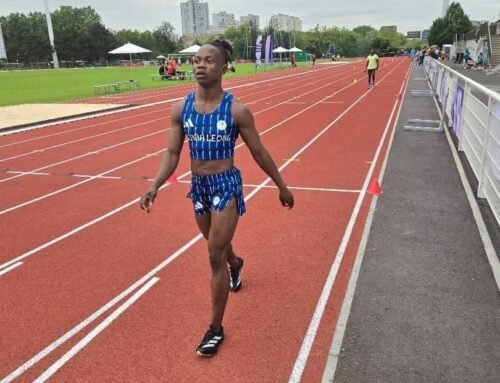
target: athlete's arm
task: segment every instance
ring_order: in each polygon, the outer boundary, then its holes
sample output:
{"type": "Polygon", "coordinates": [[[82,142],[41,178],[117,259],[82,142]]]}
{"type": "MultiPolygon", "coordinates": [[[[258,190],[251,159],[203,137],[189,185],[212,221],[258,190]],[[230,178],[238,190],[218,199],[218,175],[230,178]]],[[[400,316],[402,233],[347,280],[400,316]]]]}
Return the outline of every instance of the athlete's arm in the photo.
{"type": "Polygon", "coordinates": [[[174,105],[171,112],[171,126],[169,134],[169,138],[166,150],[161,160],[157,174],[152,185],[142,196],[140,200],[140,207],[148,213],[156,197],[158,190],[174,172],[178,164],[184,141],[184,132],[181,123],[181,115],[184,104],[184,100],[174,105]]]}
{"type": "Polygon", "coordinates": [[[255,161],[261,168],[273,181],[279,189],[279,198],[283,206],[290,208],[292,208],[294,204],[294,200],[293,196],[284,182],[280,174],[274,161],[269,153],[262,143],[255,127],[253,115],[247,107],[235,99],[233,102],[232,113],[235,122],[239,128],[239,131],[243,140],[248,147],[255,161]]]}

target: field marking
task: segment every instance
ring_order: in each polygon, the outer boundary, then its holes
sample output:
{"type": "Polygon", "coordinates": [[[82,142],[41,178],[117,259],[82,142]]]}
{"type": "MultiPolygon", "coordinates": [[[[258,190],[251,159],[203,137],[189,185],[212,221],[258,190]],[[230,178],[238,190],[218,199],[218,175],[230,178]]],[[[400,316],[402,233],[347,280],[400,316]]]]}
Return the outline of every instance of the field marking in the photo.
{"type": "Polygon", "coordinates": [[[0,276],[1,276],[22,265],[24,263],[22,262],[18,262],[13,264],[8,267],[4,268],[0,268],[0,276]]]}
{"type": "MultiPolygon", "coordinates": [[[[7,173],[32,175],[53,176],[60,177],[58,176],[68,177],[85,178],[109,180],[136,180],[153,182],[154,178],[148,178],[144,176],[112,176],[90,175],[71,173],[64,174],[36,173],[17,171],[7,171],[7,173]]],[[[356,189],[333,188],[323,187],[292,186],[288,185],[288,188],[294,190],[310,191],[333,192],[358,193],[362,190],[356,189]]],[[[254,188],[259,185],[244,183],[243,186],[249,188],[254,188]]],[[[179,180],[178,183],[185,184],[190,184],[191,180],[179,180]]],[[[269,185],[264,188],[275,189],[279,189],[275,186],[269,185]]],[[[0,214],[2,214],[1,210],[0,214]]]]}
{"type": "MultiPolygon", "coordinates": [[[[168,129],[164,129],[156,131],[124,141],[99,149],[100,152],[106,151],[112,149],[114,149],[120,146],[125,145],[138,140],[152,136],[161,133],[163,133],[171,128],[166,128],[168,129]]],[[[95,152],[88,152],[83,154],[82,154],[62,160],[58,162],[46,165],[36,169],[32,170],[31,172],[39,172],[39,171],[73,161],[79,159],[90,156],[95,154],[95,152]]],[[[20,174],[7,178],[0,180],[0,184],[11,180],[16,179],[30,173],[30,172],[24,172],[27,174],[20,174]]]]}
{"type": "Polygon", "coordinates": [[[95,329],[90,332],[60,358],[55,362],[36,379],[33,383],[43,383],[52,376],[95,338],[126,310],[148,291],[153,286],[159,281],[159,278],[155,277],[151,279],[111,314],[100,323],[95,329]]]}

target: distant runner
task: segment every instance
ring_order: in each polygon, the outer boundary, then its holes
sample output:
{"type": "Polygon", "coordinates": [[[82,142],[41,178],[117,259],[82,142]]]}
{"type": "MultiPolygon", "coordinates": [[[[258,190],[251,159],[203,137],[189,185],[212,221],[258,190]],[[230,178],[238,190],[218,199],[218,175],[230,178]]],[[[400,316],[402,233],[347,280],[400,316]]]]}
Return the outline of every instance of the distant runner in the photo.
{"type": "Polygon", "coordinates": [[[379,58],[375,53],[373,49],[372,49],[371,53],[367,57],[367,59],[365,69],[365,73],[368,72],[368,87],[369,89],[374,87],[375,85],[375,71],[378,69],[379,65],[379,58]]]}

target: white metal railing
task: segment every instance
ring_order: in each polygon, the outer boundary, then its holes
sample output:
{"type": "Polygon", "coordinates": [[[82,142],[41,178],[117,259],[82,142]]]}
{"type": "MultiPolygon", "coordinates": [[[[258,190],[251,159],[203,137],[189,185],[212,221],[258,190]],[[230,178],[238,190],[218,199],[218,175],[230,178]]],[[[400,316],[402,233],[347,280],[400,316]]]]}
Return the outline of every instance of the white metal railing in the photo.
{"type": "Polygon", "coordinates": [[[471,166],[478,183],[477,197],[487,199],[499,225],[500,223],[500,95],[443,64],[437,60],[426,57],[424,68],[427,76],[431,83],[433,90],[440,102],[446,101],[443,107],[448,118],[449,123],[458,139],[458,150],[464,153],[471,166]],[[448,98],[444,96],[449,92],[448,98]]]}

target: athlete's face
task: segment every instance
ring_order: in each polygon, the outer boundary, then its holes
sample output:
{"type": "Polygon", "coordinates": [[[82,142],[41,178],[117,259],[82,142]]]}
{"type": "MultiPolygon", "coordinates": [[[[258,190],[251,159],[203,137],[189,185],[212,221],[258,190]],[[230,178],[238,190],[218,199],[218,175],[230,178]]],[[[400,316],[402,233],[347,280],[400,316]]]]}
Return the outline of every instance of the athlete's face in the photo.
{"type": "Polygon", "coordinates": [[[193,72],[198,83],[207,85],[215,82],[220,81],[225,69],[224,61],[220,52],[215,46],[207,44],[202,46],[198,52],[194,57],[193,62],[193,72]]]}

